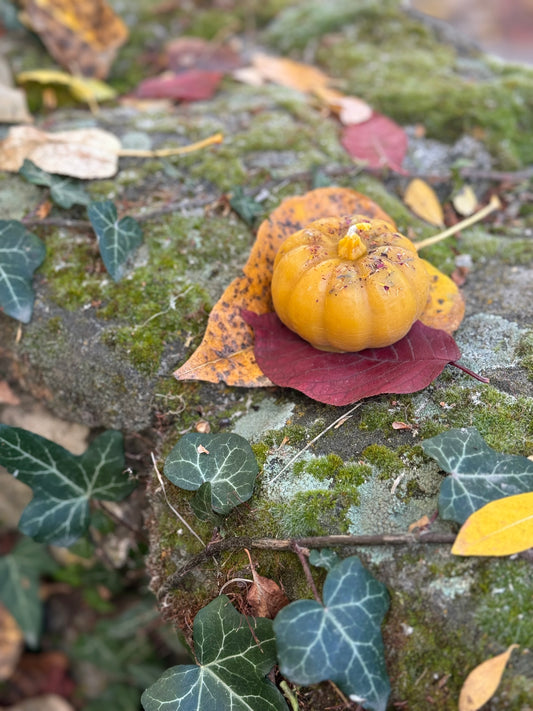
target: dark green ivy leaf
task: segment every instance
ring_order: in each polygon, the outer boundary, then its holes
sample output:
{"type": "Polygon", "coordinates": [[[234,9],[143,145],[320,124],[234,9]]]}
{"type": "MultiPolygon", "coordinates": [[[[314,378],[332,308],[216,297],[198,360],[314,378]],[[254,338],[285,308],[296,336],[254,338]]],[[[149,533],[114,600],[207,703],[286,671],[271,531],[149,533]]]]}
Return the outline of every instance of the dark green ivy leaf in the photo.
{"type": "Polygon", "coordinates": [[[48,173],[37,166],[30,159],[25,159],[23,164],[19,172],[27,181],[33,184],[49,187],[51,200],[61,207],[67,209],[76,204],[83,205],[88,205],[90,201],[90,197],[84,188],[81,182],[70,178],[48,173]]]}
{"type": "Polygon", "coordinates": [[[362,565],[357,557],[353,556],[345,559],[331,569],[326,578],[323,590],[324,606],[313,600],[299,600],[288,605],[279,612],[273,623],[281,673],[295,684],[308,685],[331,679],[352,700],[373,711],[385,711],[390,690],[384,656],[384,649],[380,626],[390,603],[386,587],[374,578],[362,565]]]}
{"type": "Polygon", "coordinates": [[[492,501],[509,496],[533,491],[533,461],[521,456],[498,453],[486,444],[475,427],[450,430],[422,442],[421,446],[426,454],[434,458],[442,469],[450,474],[441,484],[439,499],[439,513],[442,518],[453,520],[462,524],[475,511],[492,501]]]}
{"type": "Polygon", "coordinates": [[[116,208],[112,201],[91,202],[88,207],[88,213],[90,221],[97,236],[100,253],[105,266],[114,281],[119,281],[124,274],[127,260],[142,242],[142,231],[138,222],[133,218],[128,216],[118,220],[116,208]]]}
{"type": "Polygon", "coordinates": [[[31,282],[34,271],[40,266],[44,259],[46,250],[44,243],[35,235],[26,230],[23,224],[14,220],[0,220],[0,309],[6,314],[24,323],[29,323],[33,312],[34,294],[31,282]]]}
{"type": "Polygon", "coordinates": [[[56,564],[48,554],[44,546],[31,540],[25,538],[18,543],[9,554],[0,558],[0,599],[15,619],[23,633],[28,646],[34,648],[38,646],[42,623],[42,601],[39,594],[39,585],[41,573],[51,572],[56,568],[56,564]]]}
{"type": "Polygon", "coordinates": [[[317,567],[322,567],[329,571],[333,566],[339,563],[339,556],[334,550],[325,548],[318,550],[315,549],[310,551],[309,560],[310,564],[317,567]]]}
{"type": "Polygon", "coordinates": [[[56,443],[23,429],[0,424],[0,463],[11,473],[33,489],[33,498],[23,512],[19,524],[19,530],[38,541],[68,546],[82,536],[89,526],[89,502],[91,498],[113,501],[121,500],[133,490],[136,484],[123,472],[125,467],[122,433],[108,430],[96,438],[82,455],[74,455],[56,443]]]}
{"type": "Polygon", "coordinates": [[[214,512],[212,508],[212,488],[210,482],[204,482],[190,501],[190,505],[196,517],[203,521],[210,521],[214,524],[220,519],[214,512]]]}
{"type": "Polygon", "coordinates": [[[176,666],[169,669],[151,686],[142,694],[141,702],[146,711],[229,711],[288,711],[283,697],[274,685],[265,678],[276,662],[276,653],[271,619],[246,617],[237,612],[226,595],[221,595],[206,606],[195,617],[193,629],[195,654],[198,664],[176,666]]]}
{"type": "Polygon", "coordinates": [[[238,505],[251,497],[258,472],[258,465],[250,445],[247,440],[237,434],[227,433],[208,434],[198,433],[190,433],[183,436],[174,447],[165,461],[164,470],[165,476],[178,487],[188,490],[197,490],[207,481],[211,486],[211,506],[214,511],[221,514],[226,514],[238,505]]]}
{"type": "Polygon", "coordinates": [[[256,218],[264,212],[264,209],[261,204],[256,201],[251,197],[245,195],[241,186],[238,187],[234,188],[229,202],[232,209],[250,226],[252,226],[256,218]]]}

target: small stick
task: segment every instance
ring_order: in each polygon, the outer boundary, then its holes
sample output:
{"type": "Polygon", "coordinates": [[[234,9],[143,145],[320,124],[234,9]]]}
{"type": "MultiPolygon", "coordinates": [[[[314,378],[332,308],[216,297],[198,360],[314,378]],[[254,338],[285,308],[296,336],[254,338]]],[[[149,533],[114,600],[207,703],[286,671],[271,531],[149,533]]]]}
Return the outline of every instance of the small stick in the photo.
{"type": "Polygon", "coordinates": [[[322,604],[322,601],[319,594],[314,580],[312,576],[308,561],[305,555],[304,550],[294,539],[291,543],[291,549],[295,552],[299,559],[305,574],[306,579],[316,601],[322,604]]]}
{"type": "Polygon", "coordinates": [[[501,208],[501,203],[499,199],[496,195],[493,195],[489,203],[483,208],[476,213],[438,234],[416,243],[415,246],[418,251],[428,246],[435,244],[481,220],[489,214],[494,211],[501,208]]]}
{"type": "Polygon", "coordinates": [[[175,148],[171,148],[152,150],[128,149],[122,149],[118,151],[118,156],[123,157],[138,157],[143,158],[168,157],[187,154],[214,144],[219,144],[223,141],[224,137],[222,133],[217,133],[197,142],[188,145],[175,148]]]}

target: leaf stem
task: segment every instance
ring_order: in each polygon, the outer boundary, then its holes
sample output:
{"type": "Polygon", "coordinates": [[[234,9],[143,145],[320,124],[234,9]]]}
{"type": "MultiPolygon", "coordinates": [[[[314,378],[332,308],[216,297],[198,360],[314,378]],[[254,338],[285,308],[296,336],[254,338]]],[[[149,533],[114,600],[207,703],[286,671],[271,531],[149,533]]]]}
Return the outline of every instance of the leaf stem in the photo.
{"type": "Polygon", "coordinates": [[[299,706],[298,701],[296,697],[292,692],[286,680],[282,680],[279,685],[284,695],[289,702],[291,707],[292,711],[299,711],[299,706]]]}
{"type": "Polygon", "coordinates": [[[414,244],[418,251],[428,246],[435,244],[481,220],[489,214],[494,211],[501,208],[501,203],[499,199],[496,195],[493,195],[487,205],[477,212],[456,224],[446,230],[414,244]]]}
{"type": "Polygon", "coordinates": [[[457,368],[465,373],[481,382],[486,383],[490,383],[490,379],[484,376],[478,374],[456,361],[453,361],[449,364],[457,368]]]}
{"type": "Polygon", "coordinates": [[[222,133],[216,133],[206,138],[191,144],[175,148],[160,149],[152,150],[128,149],[122,149],[118,151],[118,156],[123,157],[134,157],[147,158],[168,157],[187,154],[204,148],[214,144],[219,144],[223,141],[224,137],[222,133]]]}

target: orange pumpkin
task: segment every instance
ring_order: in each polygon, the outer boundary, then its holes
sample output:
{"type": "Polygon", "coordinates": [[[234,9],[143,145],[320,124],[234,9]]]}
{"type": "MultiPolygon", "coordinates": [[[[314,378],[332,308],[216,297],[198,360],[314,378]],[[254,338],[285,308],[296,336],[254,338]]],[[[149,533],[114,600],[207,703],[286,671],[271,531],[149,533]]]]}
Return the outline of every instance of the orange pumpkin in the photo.
{"type": "Polygon", "coordinates": [[[275,258],[272,282],[272,297],[275,310],[284,324],[319,350],[344,352],[391,345],[403,337],[423,312],[428,300],[430,278],[423,262],[418,256],[415,246],[409,239],[395,231],[394,226],[383,220],[356,215],[352,217],[320,219],[288,237],[282,244],[275,258]]]}

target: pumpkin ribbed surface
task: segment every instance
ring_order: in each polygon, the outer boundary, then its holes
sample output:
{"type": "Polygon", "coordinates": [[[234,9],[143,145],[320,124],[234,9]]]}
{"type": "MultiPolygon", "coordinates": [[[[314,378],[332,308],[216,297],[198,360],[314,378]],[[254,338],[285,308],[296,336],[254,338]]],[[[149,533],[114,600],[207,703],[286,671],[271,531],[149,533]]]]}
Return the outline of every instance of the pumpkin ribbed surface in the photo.
{"type": "Polygon", "coordinates": [[[403,337],[422,313],[428,300],[429,275],[412,242],[384,221],[356,215],[348,218],[327,218],[316,221],[287,238],[282,244],[275,259],[272,282],[272,297],[275,309],[282,322],[318,349],[344,352],[391,345],[403,337]]]}

